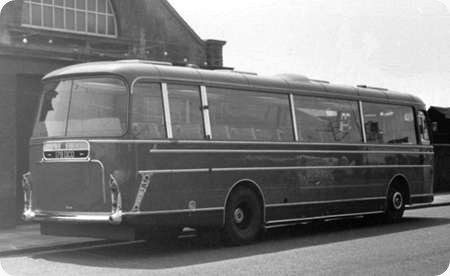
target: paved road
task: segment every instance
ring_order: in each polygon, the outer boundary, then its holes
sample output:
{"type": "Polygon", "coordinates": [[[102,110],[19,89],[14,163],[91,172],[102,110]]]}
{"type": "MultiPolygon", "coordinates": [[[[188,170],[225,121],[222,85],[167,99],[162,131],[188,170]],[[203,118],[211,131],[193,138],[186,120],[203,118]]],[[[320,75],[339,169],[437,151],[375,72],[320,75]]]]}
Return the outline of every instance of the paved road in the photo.
{"type": "Polygon", "coordinates": [[[10,275],[109,275],[297,275],[438,275],[444,272],[450,263],[450,206],[407,211],[404,221],[391,225],[376,225],[361,219],[356,219],[317,223],[279,229],[273,229],[268,232],[264,241],[244,247],[226,247],[212,239],[201,239],[165,240],[148,243],[141,242],[123,245],[37,253],[32,255],[0,259],[0,263],[10,275]]]}

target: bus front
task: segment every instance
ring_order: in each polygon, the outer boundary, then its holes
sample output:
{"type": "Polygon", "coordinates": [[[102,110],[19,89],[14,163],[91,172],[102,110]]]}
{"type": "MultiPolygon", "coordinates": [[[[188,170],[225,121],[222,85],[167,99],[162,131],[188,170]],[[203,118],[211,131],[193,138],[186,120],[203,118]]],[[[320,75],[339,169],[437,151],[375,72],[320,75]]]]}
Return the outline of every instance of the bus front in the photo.
{"type": "Polygon", "coordinates": [[[122,197],[127,197],[127,193],[121,194],[117,182],[124,181],[129,177],[128,147],[120,143],[110,143],[106,141],[118,141],[127,134],[129,91],[125,81],[115,76],[102,75],[98,76],[58,78],[46,80],[30,144],[30,171],[23,176],[23,182],[25,204],[23,217],[28,221],[37,221],[41,223],[42,234],[96,236],[96,231],[102,231],[101,227],[121,223],[122,197]],[[90,143],[91,140],[104,140],[106,143],[90,143]],[[82,228],[90,233],[82,233],[80,229],[83,225],[88,227],[82,228]]]}

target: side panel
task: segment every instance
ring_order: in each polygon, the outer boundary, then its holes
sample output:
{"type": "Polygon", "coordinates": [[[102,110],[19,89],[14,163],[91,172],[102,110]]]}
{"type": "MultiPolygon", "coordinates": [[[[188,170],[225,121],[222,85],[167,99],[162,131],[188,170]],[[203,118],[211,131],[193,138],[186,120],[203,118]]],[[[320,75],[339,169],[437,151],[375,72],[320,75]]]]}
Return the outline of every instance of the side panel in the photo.
{"type": "Polygon", "coordinates": [[[38,207],[44,211],[79,212],[108,212],[112,209],[108,181],[110,173],[114,176],[120,189],[125,223],[134,225],[189,226],[218,226],[222,224],[226,198],[233,185],[241,181],[250,180],[261,189],[266,209],[266,222],[281,222],[285,220],[316,218],[383,211],[389,182],[394,175],[402,174],[409,182],[412,199],[416,196],[421,198],[432,193],[431,173],[432,155],[431,149],[424,147],[349,145],[326,145],[290,143],[236,143],[97,140],[91,139],[92,162],[78,163],[44,163],[40,162],[42,145],[32,145],[33,162],[32,167],[34,198],[38,207]],[[143,174],[151,178],[144,194],[139,188],[143,174]],[[143,199],[136,210],[134,206],[140,193],[143,199]]]}
{"type": "MultiPolygon", "coordinates": [[[[266,209],[266,221],[363,213],[384,210],[388,184],[394,175],[402,174],[409,180],[412,194],[430,193],[431,152],[423,152],[413,147],[393,146],[341,145],[266,144],[222,143],[143,143],[136,144],[137,169],[151,174],[150,185],[142,203],[141,211],[145,212],[172,213],[185,212],[189,214],[210,209],[218,210],[225,207],[225,199],[232,186],[239,181],[250,180],[258,185],[263,193],[266,209]]],[[[193,219],[189,222],[193,225],[202,223],[193,219]]]]}

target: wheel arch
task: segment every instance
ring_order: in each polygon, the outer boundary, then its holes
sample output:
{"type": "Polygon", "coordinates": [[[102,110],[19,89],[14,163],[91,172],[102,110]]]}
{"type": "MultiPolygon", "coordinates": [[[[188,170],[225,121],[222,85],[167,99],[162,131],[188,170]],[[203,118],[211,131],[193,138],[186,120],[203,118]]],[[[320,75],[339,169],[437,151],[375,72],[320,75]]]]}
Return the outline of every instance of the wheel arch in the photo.
{"type": "Polygon", "coordinates": [[[226,195],[224,203],[224,207],[222,225],[223,226],[225,225],[226,213],[226,207],[230,196],[234,190],[240,187],[248,187],[254,191],[257,195],[260,201],[262,206],[261,205],[263,216],[263,223],[265,224],[266,220],[266,216],[265,199],[264,194],[260,186],[254,181],[250,179],[241,179],[237,181],[229,188],[229,189],[226,195]]]}
{"type": "Polygon", "coordinates": [[[388,194],[391,187],[396,187],[405,193],[406,199],[406,203],[409,204],[411,203],[411,193],[410,184],[407,177],[403,174],[399,173],[399,174],[394,175],[390,180],[385,193],[386,197],[387,198],[388,198],[388,194]]]}

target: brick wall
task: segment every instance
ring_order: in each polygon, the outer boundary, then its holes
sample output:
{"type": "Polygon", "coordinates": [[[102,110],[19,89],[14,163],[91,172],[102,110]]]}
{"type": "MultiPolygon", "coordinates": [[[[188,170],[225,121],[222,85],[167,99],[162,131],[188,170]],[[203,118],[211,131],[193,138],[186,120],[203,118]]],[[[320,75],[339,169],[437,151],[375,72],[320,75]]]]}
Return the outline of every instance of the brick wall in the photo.
{"type": "Polygon", "coordinates": [[[165,0],[153,0],[149,1],[135,0],[122,1],[120,0],[114,0],[113,3],[115,7],[119,28],[119,38],[135,42],[135,48],[134,52],[138,57],[159,60],[165,60],[177,63],[185,63],[185,58],[190,63],[194,63],[202,67],[206,61],[206,43],[197,35],[165,0]]]}

